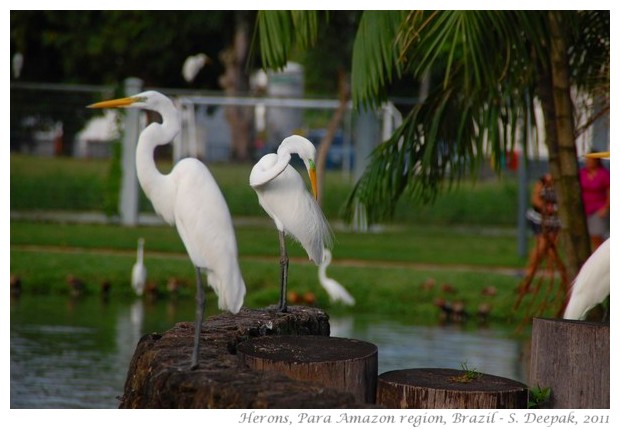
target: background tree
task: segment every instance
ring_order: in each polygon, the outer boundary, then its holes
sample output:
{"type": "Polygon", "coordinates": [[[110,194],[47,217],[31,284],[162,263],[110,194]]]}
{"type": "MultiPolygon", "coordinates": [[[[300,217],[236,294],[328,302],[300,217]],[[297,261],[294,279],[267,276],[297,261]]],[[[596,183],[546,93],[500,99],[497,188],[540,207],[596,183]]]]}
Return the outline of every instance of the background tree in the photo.
{"type": "MultiPolygon", "coordinates": [[[[609,11],[365,11],[360,19],[352,59],[352,94],[355,107],[376,107],[386,100],[392,83],[398,78],[407,79],[417,85],[425,75],[440,76],[431,81],[428,97],[409,112],[391,138],[377,147],[364,174],[357,184],[346,206],[346,214],[349,219],[361,204],[371,222],[391,216],[398,200],[403,194],[429,202],[440,191],[469,174],[476,174],[485,158],[489,155],[499,167],[501,157],[513,149],[525,124],[544,129],[551,171],[558,183],[560,214],[568,240],[563,240],[568,260],[569,275],[573,276],[589,254],[589,242],[576,171],[578,166],[575,144],[575,112],[571,89],[591,94],[609,94],[609,11]],[[543,106],[544,124],[538,123],[535,116],[536,102],[543,106]]],[[[307,27],[294,25],[305,20],[298,17],[292,21],[297,36],[284,41],[275,35],[262,45],[264,64],[277,68],[286,55],[272,55],[294,40],[312,40],[307,27]]]]}
{"type": "MultiPolygon", "coordinates": [[[[191,85],[205,89],[220,90],[219,78],[225,71],[225,65],[218,60],[220,53],[232,45],[238,27],[235,23],[253,26],[256,12],[218,11],[199,12],[191,11],[11,11],[11,57],[18,52],[23,55],[23,66],[18,80],[28,82],[119,85],[125,78],[132,76],[141,78],[147,86],[183,88],[188,86],[181,74],[182,66],[186,58],[199,52],[205,52],[212,60],[209,66],[203,68],[191,85]]],[[[80,108],[92,101],[91,94],[84,94],[79,109],[61,109],[57,103],[51,104],[48,96],[28,100],[30,111],[43,112],[47,122],[61,121],[64,125],[65,141],[71,141],[93,112],[80,108]]],[[[244,61],[236,93],[247,91],[248,70],[244,61]]],[[[11,115],[12,129],[17,129],[19,120],[22,115],[11,115]]]]}

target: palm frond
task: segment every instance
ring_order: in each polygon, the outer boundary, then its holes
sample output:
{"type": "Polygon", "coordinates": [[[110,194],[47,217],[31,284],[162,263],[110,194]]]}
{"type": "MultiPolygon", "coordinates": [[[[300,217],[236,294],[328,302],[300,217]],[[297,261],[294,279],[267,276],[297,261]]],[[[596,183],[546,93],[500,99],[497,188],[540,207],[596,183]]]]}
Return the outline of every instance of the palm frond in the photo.
{"type": "Polygon", "coordinates": [[[297,42],[301,50],[311,46],[317,41],[319,11],[286,11],[270,10],[268,11],[259,11],[257,15],[257,30],[262,63],[265,68],[282,69],[290,58],[291,51],[297,42]]]}
{"type": "Polygon", "coordinates": [[[399,73],[400,71],[397,60],[399,51],[396,41],[399,28],[407,13],[400,11],[365,11],[361,17],[353,49],[351,81],[353,101],[356,106],[376,106],[382,102],[386,93],[385,88],[392,81],[394,72],[399,73]]]}

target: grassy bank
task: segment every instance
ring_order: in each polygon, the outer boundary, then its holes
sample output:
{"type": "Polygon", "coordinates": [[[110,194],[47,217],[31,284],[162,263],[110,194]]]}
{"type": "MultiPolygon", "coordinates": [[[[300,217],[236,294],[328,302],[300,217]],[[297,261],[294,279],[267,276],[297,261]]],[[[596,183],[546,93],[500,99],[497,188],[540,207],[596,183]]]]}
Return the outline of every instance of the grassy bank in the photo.
{"type": "MultiPolygon", "coordinates": [[[[111,166],[109,160],[86,160],[63,158],[44,158],[12,154],[10,176],[11,210],[37,210],[104,211],[105,202],[109,200],[109,186],[111,166]]],[[[445,225],[490,225],[515,226],[516,220],[517,187],[514,177],[500,180],[481,181],[477,183],[467,182],[445,194],[439,196],[432,205],[422,205],[404,199],[399,203],[393,221],[397,223],[445,225]]],[[[233,216],[265,216],[254,192],[248,185],[248,179],[252,164],[213,164],[208,166],[221,187],[233,216]]],[[[326,177],[324,196],[324,211],[327,217],[333,220],[339,218],[342,207],[352,188],[352,182],[340,172],[328,171],[326,177]]],[[[153,211],[149,201],[141,194],[140,211],[153,211]]],[[[160,162],[161,171],[169,171],[171,163],[160,162]]]]}
{"type": "MultiPolygon", "coordinates": [[[[524,312],[514,313],[512,308],[519,279],[515,274],[526,262],[517,257],[514,231],[516,195],[516,184],[510,179],[465,184],[450,193],[439,197],[432,206],[420,206],[404,200],[399,205],[394,223],[387,223],[377,233],[357,234],[340,225],[338,213],[352,186],[339,172],[328,172],[324,209],[335,228],[334,260],[327,273],[344,285],[357,300],[354,309],[332,304],[318,282],[317,268],[310,263],[299,245],[290,241],[289,254],[292,259],[289,280],[290,290],[300,293],[313,292],[319,305],[334,313],[348,312],[382,314],[422,323],[436,322],[439,313],[434,300],[462,301],[473,318],[480,304],[492,306],[491,319],[503,323],[511,323],[522,318],[524,312]],[[491,286],[497,291],[495,296],[484,295],[482,291],[491,286]]],[[[22,279],[25,292],[68,294],[66,278],[70,274],[82,279],[90,293],[98,293],[99,285],[105,281],[112,283],[112,295],[121,298],[132,296],[129,279],[138,237],[146,238],[146,262],[150,278],[163,292],[169,279],[174,276],[187,285],[180,295],[191,300],[194,292],[194,272],[175,229],[165,226],[143,226],[132,228],[109,225],[62,224],[11,221],[11,272],[22,279]]],[[[110,168],[109,161],[40,158],[11,155],[11,210],[32,210],[102,211],[110,168]]],[[[251,165],[210,165],[211,169],[226,197],[235,220],[241,266],[247,287],[246,305],[252,307],[274,304],[277,300],[279,271],[277,234],[272,223],[259,205],[255,193],[246,183],[251,165]]],[[[150,211],[150,203],[142,196],[141,211],[150,211]]],[[[171,167],[164,162],[161,167],[164,171],[171,167]]]]}
{"type": "MultiPolygon", "coordinates": [[[[491,321],[512,324],[525,313],[513,313],[512,308],[519,279],[514,274],[522,264],[513,251],[514,239],[509,233],[485,235],[474,229],[451,231],[444,228],[413,228],[365,235],[337,230],[333,264],[328,268],[328,275],[336,279],[348,289],[357,301],[355,307],[348,308],[330,303],[318,280],[316,267],[308,261],[298,244],[289,243],[291,261],[289,289],[300,294],[311,291],[317,298],[316,304],[335,314],[351,312],[380,314],[418,323],[436,323],[439,313],[433,302],[438,298],[463,302],[473,317],[480,304],[492,305],[491,321]],[[495,296],[484,295],[483,291],[491,285],[497,292],[495,296]],[[430,288],[431,278],[436,285],[430,288]]],[[[194,273],[175,230],[166,226],[129,228],[109,225],[74,225],[22,222],[11,222],[11,273],[21,276],[25,292],[67,294],[68,290],[66,279],[69,273],[83,280],[91,294],[98,293],[99,285],[105,281],[112,283],[112,296],[123,298],[132,296],[129,280],[131,267],[135,259],[135,244],[138,237],[146,237],[145,261],[150,278],[164,294],[166,284],[171,277],[176,277],[187,286],[180,295],[191,300],[194,293],[194,273]]],[[[256,308],[277,302],[279,272],[277,236],[273,228],[267,225],[241,225],[236,228],[240,254],[240,262],[247,288],[245,305],[256,308]]]]}

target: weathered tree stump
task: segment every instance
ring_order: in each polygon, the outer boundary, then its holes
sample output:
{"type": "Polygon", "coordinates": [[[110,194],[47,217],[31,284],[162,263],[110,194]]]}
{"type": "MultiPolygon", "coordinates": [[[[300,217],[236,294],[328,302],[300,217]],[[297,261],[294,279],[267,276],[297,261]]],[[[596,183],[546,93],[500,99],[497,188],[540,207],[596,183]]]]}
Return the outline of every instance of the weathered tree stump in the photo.
{"type": "Polygon", "coordinates": [[[590,409],[610,407],[610,330],[609,325],[574,320],[534,318],[533,323],[529,385],[552,389],[549,404],[550,408],[590,409]]]}
{"type": "Polygon", "coordinates": [[[145,335],[139,342],[130,365],[119,408],[354,408],[367,407],[359,402],[352,395],[307,382],[293,380],[281,374],[274,373],[266,374],[241,367],[236,353],[238,345],[254,337],[268,335],[329,335],[328,315],[319,309],[290,305],[288,313],[278,313],[274,311],[242,309],[236,316],[226,313],[209,318],[203,326],[199,365],[197,370],[189,370],[193,343],[193,322],[181,322],[165,333],[145,335]]]}
{"type": "Polygon", "coordinates": [[[384,373],[379,376],[377,390],[377,405],[389,408],[448,409],[472,409],[527,408],[527,386],[514,380],[482,373],[469,373],[463,370],[436,368],[418,368],[392,371],[384,373]]]}
{"type": "Polygon", "coordinates": [[[378,365],[376,345],[358,340],[333,337],[315,336],[273,336],[253,339],[239,345],[238,352],[241,364],[259,371],[271,371],[283,374],[293,379],[315,382],[326,387],[351,393],[358,402],[374,403],[375,399],[378,365]]]}

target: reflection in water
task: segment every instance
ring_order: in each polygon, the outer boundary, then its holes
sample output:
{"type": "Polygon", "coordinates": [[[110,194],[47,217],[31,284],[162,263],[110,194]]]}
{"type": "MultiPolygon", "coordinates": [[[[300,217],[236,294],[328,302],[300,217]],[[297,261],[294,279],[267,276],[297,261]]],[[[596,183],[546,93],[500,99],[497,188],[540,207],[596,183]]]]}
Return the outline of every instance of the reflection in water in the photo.
{"type": "Polygon", "coordinates": [[[522,342],[508,337],[506,332],[483,327],[473,331],[464,330],[460,325],[434,326],[407,326],[394,321],[379,321],[371,319],[362,320],[358,325],[354,324],[351,316],[341,318],[335,317],[330,318],[332,336],[355,338],[376,344],[378,348],[379,373],[398,369],[417,368],[444,368],[461,369],[463,365],[481,372],[509,378],[526,383],[526,375],[522,358],[522,342]]]}
{"type": "MultiPolygon", "coordinates": [[[[124,385],[127,369],[136,345],[143,334],[149,332],[163,332],[180,320],[193,320],[194,301],[190,299],[149,301],[140,299],[130,302],[102,301],[96,297],[83,297],[78,300],[70,300],[66,297],[22,296],[11,304],[11,355],[10,408],[116,408],[124,385]]],[[[469,368],[522,381],[525,377],[521,368],[519,343],[496,330],[463,331],[456,326],[440,327],[424,327],[404,325],[394,321],[384,321],[356,315],[330,318],[332,336],[361,339],[376,344],[379,349],[379,372],[414,367],[446,367],[458,369],[465,361],[469,368]]]]}

